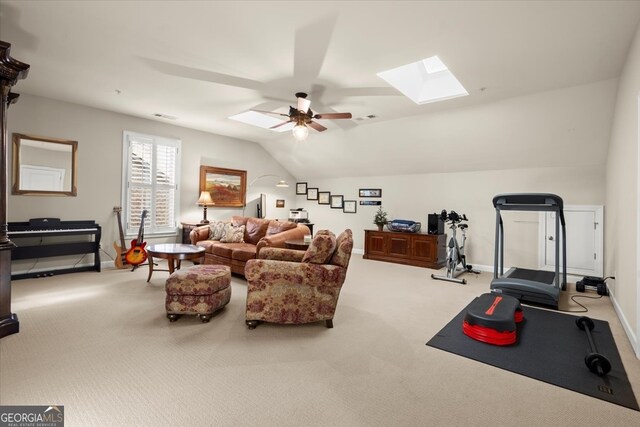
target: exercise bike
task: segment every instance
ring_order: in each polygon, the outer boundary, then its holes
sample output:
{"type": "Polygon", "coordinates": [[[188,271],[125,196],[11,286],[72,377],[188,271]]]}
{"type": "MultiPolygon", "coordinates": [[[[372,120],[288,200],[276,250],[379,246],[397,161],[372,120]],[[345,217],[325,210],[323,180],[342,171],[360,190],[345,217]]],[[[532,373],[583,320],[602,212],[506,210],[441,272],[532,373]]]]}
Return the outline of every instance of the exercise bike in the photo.
{"type": "Polygon", "coordinates": [[[465,214],[461,216],[454,211],[447,212],[445,209],[440,213],[440,219],[444,222],[450,223],[450,227],[452,234],[448,244],[446,262],[446,276],[432,274],[431,277],[438,280],[444,280],[463,284],[467,283],[465,279],[459,279],[458,276],[464,273],[472,273],[479,274],[479,271],[473,270],[472,265],[466,263],[466,258],[464,252],[466,237],[466,230],[469,225],[460,223],[468,220],[465,214]],[[459,246],[456,234],[458,227],[461,231],[462,235],[462,244],[459,246]],[[457,267],[460,263],[461,267],[457,267]]]}

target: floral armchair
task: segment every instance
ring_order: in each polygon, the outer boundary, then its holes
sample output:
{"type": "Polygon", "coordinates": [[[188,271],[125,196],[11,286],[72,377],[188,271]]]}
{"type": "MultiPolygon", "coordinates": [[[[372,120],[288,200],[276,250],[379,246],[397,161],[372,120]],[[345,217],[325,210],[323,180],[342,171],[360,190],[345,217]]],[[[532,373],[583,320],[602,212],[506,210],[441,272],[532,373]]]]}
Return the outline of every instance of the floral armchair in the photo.
{"type": "Polygon", "coordinates": [[[324,320],[327,328],[333,328],[333,319],[340,291],[345,279],[353,245],[352,231],[348,228],[336,238],[334,234],[327,230],[318,231],[307,251],[302,251],[277,248],[264,248],[259,254],[259,259],[248,260],[245,269],[247,284],[246,322],[249,329],[254,329],[261,321],[286,324],[298,324],[315,322],[324,320]]]}

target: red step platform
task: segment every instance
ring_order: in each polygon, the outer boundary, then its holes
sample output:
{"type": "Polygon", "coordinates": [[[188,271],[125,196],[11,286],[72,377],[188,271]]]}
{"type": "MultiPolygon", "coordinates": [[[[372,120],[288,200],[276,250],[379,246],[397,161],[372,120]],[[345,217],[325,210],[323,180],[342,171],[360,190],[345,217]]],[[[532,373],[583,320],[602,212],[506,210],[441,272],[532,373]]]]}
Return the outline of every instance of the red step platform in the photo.
{"type": "Polygon", "coordinates": [[[516,323],[523,321],[523,313],[519,300],[511,296],[486,293],[475,299],[469,306],[465,315],[463,323],[463,330],[464,334],[476,340],[490,344],[502,346],[514,344],[517,340],[516,327],[516,323]]]}

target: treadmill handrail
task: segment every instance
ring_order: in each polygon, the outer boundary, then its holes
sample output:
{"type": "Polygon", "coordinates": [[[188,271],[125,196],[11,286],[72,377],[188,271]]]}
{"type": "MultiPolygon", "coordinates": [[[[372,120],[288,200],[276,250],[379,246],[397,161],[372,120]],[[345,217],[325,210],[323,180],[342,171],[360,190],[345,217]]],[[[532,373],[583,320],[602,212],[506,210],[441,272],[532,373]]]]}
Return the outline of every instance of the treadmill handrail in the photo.
{"type": "Polygon", "coordinates": [[[498,210],[527,211],[545,211],[558,212],[561,224],[565,227],[565,220],[563,212],[563,199],[557,195],[549,193],[512,193],[508,194],[501,194],[494,197],[493,202],[494,207],[498,210]]]}
{"type": "Polygon", "coordinates": [[[510,193],[497,195],[493,199],[493,204],[495,208],[499,205],[515,209],[519,206],[542,205],[558,206],[561,210],[563,207],[563,199],[557,195],[549,193],[510,193]]]}

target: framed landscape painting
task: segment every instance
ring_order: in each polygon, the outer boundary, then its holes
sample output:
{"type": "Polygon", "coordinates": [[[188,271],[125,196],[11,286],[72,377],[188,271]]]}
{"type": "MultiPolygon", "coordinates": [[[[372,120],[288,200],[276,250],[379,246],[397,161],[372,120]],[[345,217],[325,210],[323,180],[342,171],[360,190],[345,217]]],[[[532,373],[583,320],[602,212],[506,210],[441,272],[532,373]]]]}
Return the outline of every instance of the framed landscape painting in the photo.
{"type": "Polygon", "coordinates": [[[243,207],[246,202],[246,171],[206,166],[200,165],[200,191],[209,191],[211,195],[215,207],[243,207]]]}

